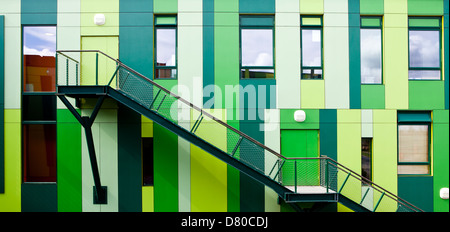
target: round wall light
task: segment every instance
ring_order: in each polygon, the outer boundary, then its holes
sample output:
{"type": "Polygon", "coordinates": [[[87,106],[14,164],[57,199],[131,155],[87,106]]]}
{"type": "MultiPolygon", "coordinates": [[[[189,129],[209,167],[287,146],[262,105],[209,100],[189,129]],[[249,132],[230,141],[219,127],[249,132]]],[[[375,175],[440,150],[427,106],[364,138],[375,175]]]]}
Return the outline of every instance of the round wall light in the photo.
{"type": "Polygon", "coordinates": [[[440,198],[443,199],[449,199],[449,188],[441,188],[440,191],[440,198]]]}
{"type": "Polygon", "coordinates": [[[294,116],[294,120],[298,122],[304,122],[306,119],[306,115],[304,111],[302,110],[297,110],[296,112],[295,110],[294,116]]]}
{"type": "Polygon", "coordinates": [[[105,23],[105,15],[103,14],[96,14],[94,17],[94,23],[99,26],[104,25],[105,23]]]}

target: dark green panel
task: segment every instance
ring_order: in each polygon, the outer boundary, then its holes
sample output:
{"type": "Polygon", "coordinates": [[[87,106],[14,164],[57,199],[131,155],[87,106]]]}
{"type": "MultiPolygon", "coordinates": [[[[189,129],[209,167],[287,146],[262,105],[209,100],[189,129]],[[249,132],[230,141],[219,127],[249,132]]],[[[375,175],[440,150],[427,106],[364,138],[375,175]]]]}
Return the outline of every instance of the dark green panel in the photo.
{"type": "Polygon", "coordinates": [[[398,196],[403,199],[414,205],[427,212],[433,212],[433,177],[429,176],[423,176],[421,177],[398,177],[398,196]]]}
{"type": "Polygon", "coordinates": [[[56,183],[44,184],[37,183],[29,184],[23,183],[21,190],[21,202],[22,212],[57,212],[57,188],[56,183]]]}
{"type": "Polygon", "coordinates": [[[337,161],[337,110],[333,109],[321,109],[320,112],[320,155],[324,155],[333,159],[337,161]]]}
{"type": "Polygon", "coordinates": [[[423,112],[417,111],[399,111],[398,114],[397,118],[398,122],[430,122],[432,121],[430,112],[424,111],[423,112]]]}
{"type": "Polygon", "coordinates": [[[69,110],[63,109],[58,109],[57,114],[57,179],[58,183],[57,187],[58,195],[58,212],[82,212],[82,175],[81,171],[82,167],[81,160],[81,146],[82,131],[80,123],[75,118],[69,110]]]}
{"type": "Polygon", "coordinates": [[[445,109],[449,110],[449,68],[450,70],[449,61],[450,58],[449,53],[450,49],[449,36],[450,36],[449,31],[449,1],[444,1],[444,53],[444,77],[445,85],[444,83],[445,93],[445,109]]]}
{"type": "Polygon", "coordinates": [[[155,212],[178,212],[178,136],[157,124],[154,124],[154,208],[155,212]]]}
{"type": "Polygon", "coordinates": [[[239,12],[242,13],[275,13],[275,0],[257,0],[259,1],[251,0],[239,0],[239,12]]]}
{"type": "MultiPolygon", "coordinates": [[[[215,63],[214,54],[214,1],[208,0],[203,0],[203,89],[209,89],[214,91],[214,76],[214,61],[215,63]]],[[[214,105],[206,104],[208,101],[214,104],[214,93],[212,93],[211,96],[203,96],[203,100],[204,108],[214,108],[214,105]]]]}
{"type": "Polygon", "coordinates": [[[4,16],[0,15],[0,193],[4,193],[5,187],[4,158],[4,16]]]}
{"type": "Polygon", "coordinates": [[[141,115],[128,108],[121,105],[118,112],[118,183],[119,205],[119,212],[142,212],[142,189],[141,138],[141,115]]]}
{"type": "MultiPolygon", "coordinates": [[[[449,180],[449,114],[449,110],[434,110],[433,113],[433,179],[434,191],[435,193],[439,192],[441,188],[448,186],[449,180]]],[[[449,201],[438,197],[438,194],[434,194],[434,212],[448,212],[449,208],[449,201]]]]}
{"type": "Polygon", "coordinates": [[[40,1],[32,0],[21,0],[21,25],[38,25],[36,24],[44,25],[57,25],[57,0],[38,0],[40,1]]]}
{"type": "Polygon", "coordinates": [[[349,74],[350,109],[361,109],[361,69],[360,38],[360,0],[349,0],[348,4],[349,10],[349,74]]]}

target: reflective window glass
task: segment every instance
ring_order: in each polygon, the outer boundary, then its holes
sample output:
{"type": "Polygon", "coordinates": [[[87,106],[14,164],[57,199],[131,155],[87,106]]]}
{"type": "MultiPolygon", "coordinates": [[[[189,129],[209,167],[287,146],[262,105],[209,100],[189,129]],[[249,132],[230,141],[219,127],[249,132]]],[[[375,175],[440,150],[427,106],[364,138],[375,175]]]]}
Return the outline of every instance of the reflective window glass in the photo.
{"type": "Polygon", "coordinates": [[[244,29],[241,31],[242,43],[242,66],[258,67],[262,66],[265,67],[269,66],[273,66],[273,34],[272,30],[268,29],[244,29]]]}
{"type": "Polygon", "coordinates": [[[410,61],[410,67],[431,67],[440,68],[440,35],[439,31],[414,31],[409,31],[410,61]]]}
{"type": "Polygon", "coordinates": [[[22,106],[23,113],[22,118],[23,121],[56,121],[56,96],[48,95],[23,95],[22,106]]]}
{"type": "Polygon", "coordinates": [[[302,30],[302,63],[303,67],[318,67],[322,66],[322,51],[321,34],[321,30],[313,30],[306,29],[302,30]]]}
{"type": "Polygon", "coordinates": [[[176,66],[176,29],[157,29],[156,32],[156,36],[157,36],[156,40],[157,58],[157,66],[167,66],[171,67],[176,66]]]}
{"type": "Polygon", "coordinates": [[[360,34],[361,32],[361,84],[382,84],[382,46],[381,29],[361,29],[360,34]]]}
{"type": "Polygon", "coordinates": [[[23,85],[23,92],[54,92],[56,83],[55,65],[56,43],[56,26],[27,26],[23,28],[23,62],[24,66],[23,73],[24,78],[23,85]]]}

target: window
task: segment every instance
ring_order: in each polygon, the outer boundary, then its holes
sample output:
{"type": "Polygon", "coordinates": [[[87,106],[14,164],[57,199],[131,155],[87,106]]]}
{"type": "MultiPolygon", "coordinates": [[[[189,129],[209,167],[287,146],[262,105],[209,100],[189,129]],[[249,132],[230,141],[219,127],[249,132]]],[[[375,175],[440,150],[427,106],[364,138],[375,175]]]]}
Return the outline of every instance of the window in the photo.
{"type": "Polygon", "coordinates": [[[56,49],[56,26],[25,26],[23,29],[23,79],[22,102],[22,126],[23,134],[22,142],[23,150],[23,182],[56,182],[56,98],[55,94],[56,86],[55,61],[56,49]]]}
{"type": "Polygon", "coordinates": [[[399,113],[398,118],[399,121],[398,126],[398,174],[430,174],[430,146],[431,140],[430,135],[431,117],[429,112],[413,113],[404,112],[406,113],[399,113]]]}
{"type": "Polygon", "coordinates": [[[155,19],[155,79],[160,79],[177,78],[177,18],[174,16],[157,16],[155,19]]]}
{"type": "Polygon", "coordinates": [[[302,67],[302,79],[323,79],[323,59],[322,26],[322,16],[301,16],[301,31],[302,67]]]}
{"type": "Polygon", "coordinates": [[[360,47],[361,51],[361,84],[382,84],[382,22],[381,17],[361,17],[361,28],[360,33],[361,43],[360,47]]]}
{"type": "Polygon", "coordinates": [[[436,17],[410,17],[409,20],[409,80],[441,80],[441,19],[436,17]]]}
{"type": "Polygon", "coordinates": [[[249,79],[250,78],[274,78],[274,16],[241,16],[240,21],[240,25],[241,49],[240,54],[241,78],[249,79]]]}
{"type": "MultiPolygon", "coordinates": [[[[369,180],[370,181],[372,181],[372,138],[362,138],[361,145],[361,172],[362,176],[369,180]]],[[[369,183],[363,182],[363,185],[370,185],[369,183]]]]}
{"type": "Polygon", "coordinates": [[[143,177],[143,186],[153,186],[154,184],[153,157],[153,138],[142,138],[142,157],[143,177]]]}

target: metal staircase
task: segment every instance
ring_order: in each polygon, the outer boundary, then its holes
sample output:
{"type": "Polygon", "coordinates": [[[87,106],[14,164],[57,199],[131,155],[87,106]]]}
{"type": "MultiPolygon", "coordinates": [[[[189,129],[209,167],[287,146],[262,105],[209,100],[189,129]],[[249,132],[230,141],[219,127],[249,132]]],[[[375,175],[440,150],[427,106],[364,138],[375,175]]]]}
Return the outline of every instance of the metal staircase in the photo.
{"type": "Polygon", "coordinates": [[[296,204],[301,202],[332,203],[338,202],[354,211],[361,212],[422,212],[422,210],[409,203],[326,156],[315,158],[287,158],[262,144],[219,119],[215,117],[206,110],[198,107],[137,72],[116,59],[96,50],[62,50],[57,52],[57,95],[85,129],[86,137],[94,180],[94,204],[106,204],[106,186],[102,186],[98,171],[92,135],[90,128],[105,98],[110,98],[130,108],[153,121],[228,164],[245,174],[267,186],[277,193],[279,197],[295,209],[301,210],[296,204]],[[78,99],[85,98],[94,98],[98,99],[91,116],[87,117],[82,117],[66,97],[78,99]],[[215,143],[214,139],[203,135],[202,130],[209,130],[214,127],[227,135],[227,146],[220,146],[215,143]],[[180,122],[176,115],[181,110],[188,110],[193,123],[180,122]],[[86,56],[96,57],[85,60],[95,60],[96,64],[87,64],[79,62],[86,56]]]}

